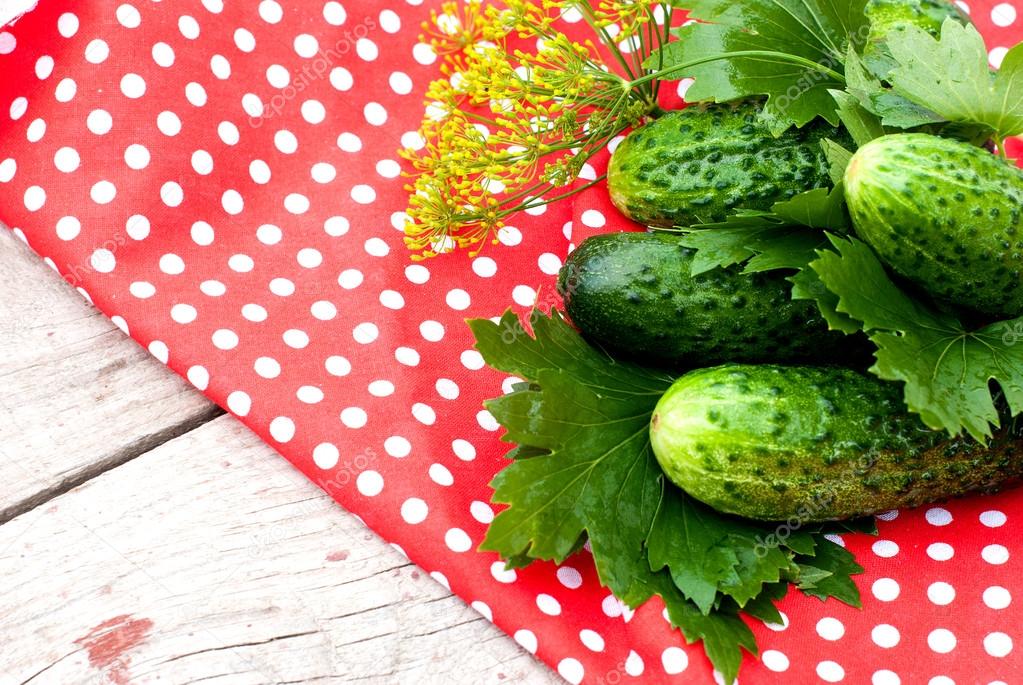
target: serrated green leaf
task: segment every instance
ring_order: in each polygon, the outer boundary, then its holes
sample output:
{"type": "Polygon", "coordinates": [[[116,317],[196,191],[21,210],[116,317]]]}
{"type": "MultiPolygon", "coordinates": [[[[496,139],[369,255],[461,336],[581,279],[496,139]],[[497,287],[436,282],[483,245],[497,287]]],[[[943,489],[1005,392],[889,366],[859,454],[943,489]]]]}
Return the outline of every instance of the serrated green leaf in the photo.
{"type": "Polygon", "coordinates": [[[855,97],[864,109],[880,117],[883,126],[899,129],[910,129],[944,121],[941,116],[895,93],[881,82],[879,78],[869,72],[857,54],[850,49],[845,63],[846,92],[855,97]]]}
{"type": "Polygon", "coordinates": [[[831,90],[830,93],[835,100],[838,108],[839,118],[851,135],[857,146],[862,146],[874,139],[887,134],[878,116],[862,106],[857,98],[843,90],[831,90]]]}
{"type": "Polygon", "coordinates": [[[793,283],[792,298],[798,300],[811,300],[816,301],[818,308],[828,325],[830,329],[840,331],[848,335],[859,332],[862,328],[862,323],[837,310],[839,298],[827,288],[815,272],[810,268],[802,270],[788,279],[793,283]]]}
{"type": "Polygon", "coordinates": [[[950,18],[942,26],[940,38],[934,38],[925,30],[910,25],[887,36],[888,48],[898,64],[888,76],[895,93],[920,106],[936,113],[945,121],[988,125],[1002,138],[1023,133],[1023,44],[1017,45],[1007,53],[997,75],[991,73],[988,54],[982,35],[971,25],[963,25],[950,18]]]}
{"type": "Polygon", "coordinates": [[[860,596],[851,576],[862,573],[863,569],[847,549],[823,537],[819,542],[814,556],[797,558],[801,574],[801,579],[806,578],[806,582],[801,581],[798,586],[803,593],[823,600],[831,597],[855,607],[861,606],[860,596]]]}
{"type": "Polygon", "coordinates": [[[766,585],[760,595],[746,603],[742,611],[766,624],[781,625],[784,619],[777,608],[776,603],[785,597],[789,588],[789,582],[780,582],[766,585]]]}
{"type": "Polygon", "coordinates": [[[825,155],[829,163],[829,174],[833,182],[836,186],[843,182],[845,171],[852,158],[853,153],[831,139],[825,139],[820,143],[824,149],[825,155]]]}
{"type": "Polygon", "coordinates": [[[841,72],[847,46],[867,34],[864,0],[854,0],[838,3],[825,0],[751,0],[741,3],[724,0],[678,0],[673,3],[688,10],[690,18],[699,21],[677,29],[678,38],[648,59],[644,66],[668,68],[697,63],[676,75],[696,78],[686,95],[689,101],[728,101],[762,95],[768,97],[761,117],[776,135],[793,126],[802,126],[819,116],[834,124],[838,121],[835,103],[827,90],[844,87],[841,72]],[[746,51],[760,54],[742,56],[746,51]]]}
{"type": "Polygon", "coordinates": [[[1000,423],[989,382],[998,382],[1013,415],[1023,412],[1023,346],[1015,332],[1023,332],[1023,317],[996,323],[972,330],[951,314],[939,312],[906,293],[893,282],[871,249],[856,238],[843,239],[832,237],[834,250],[824,250],[811,266],[825,286],[838,299],[835,310],[856,320],[877,346],[876,363],[870,370],[883,379],[904,382],[904,394],[907,406],[932,428],[945,430],[954,435],[966,431],[977,440],[985,441],[1000,423]]]}

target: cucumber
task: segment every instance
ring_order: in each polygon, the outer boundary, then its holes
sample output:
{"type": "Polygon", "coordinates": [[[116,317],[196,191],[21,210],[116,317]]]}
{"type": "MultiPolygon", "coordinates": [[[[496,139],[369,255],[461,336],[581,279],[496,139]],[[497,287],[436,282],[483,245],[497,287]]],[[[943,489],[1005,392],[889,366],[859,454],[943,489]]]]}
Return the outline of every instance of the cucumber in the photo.
{"type": "Polygon", "coordinates": [[[863,59],[870,70],[879,78],[885,79],[897,63],[890,55],[885,43],[886,35],[910,25],[920,28],[937,37],[945,20],[950,18],[965,26],[970,23],[968,16],[950,0],[869,0],[865,8],[865,13],[870,23],[870,30],[863,52],[863,59]]]}
{"type": "Polygon", "coordinates": [[[993,490],[1023,475],[1023,462],[1015,436],[1004,430],[986,448],[969,438],[955,438],[927,429],[917,417],[906,412],[897,386],[851,370],[834,367],[727,365],[688,373],[673,384],[656,406],[650,428],[652,448],[667,477],[687,493],[719,511],[757,520],[804,522],[847,519],[901,507],[910,507],[979,490],[993,490]]]}
{"type": "Polygon", "coordinates": [[[742,274],[737,268],[717,269],[695,276],[690,274],[695,251],[681,245],[677,236],[661,233],[618,233],[589,237],[568,257],[557,282],[570,318],[586,337],[622,357],[635,357],[669,366],[702,366],[723,361],[807,361],[848,359],[857,347],[849,337],[830,331],[813,302],[791,300],[791,285],[780,272],[742,274]]]}
{"type": "Polygon", "coordinates": [[[845,173],[845,194],[856,232],[897,273],[942,300],[988,314],[1013,317],[1023,313],[1023,287],[1020,280],[1023,269],[1023,172],[985,150],[960,141],[918,133],[884,136],[870,142],[855,153],[845,173]]]}
{"type": "Polygon", "coordinates": [[[670,112],[630,133],[614,152],[609,167],[607,181],[610,197],[617,208],[632,220],[651,226],[670,227],[722,221],[736,209],[767,210],[775,203],[811,189],[832,185],[827,160],[821,145],[822,138],[832,138],[850,144],[845,132],[820,121],[808,125],[802,129],[790,129],[776,139],[759,119],[760,105],[755,100],[734,104],[693,105],[682,110],[670,112]]]}

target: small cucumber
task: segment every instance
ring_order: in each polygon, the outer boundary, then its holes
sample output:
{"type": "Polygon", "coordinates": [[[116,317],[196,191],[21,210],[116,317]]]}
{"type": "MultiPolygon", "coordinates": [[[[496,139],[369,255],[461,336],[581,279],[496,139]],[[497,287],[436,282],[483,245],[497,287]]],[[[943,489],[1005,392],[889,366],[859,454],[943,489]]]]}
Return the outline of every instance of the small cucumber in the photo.
{"type": "Polygon", "coordinates": [[[695,105],[669,113],[629,134],[614,152],[609,168],[607,182],[611,199],[618,209],[634,221],[651,226],[670,227],[722,221],[737,209],[767,210],[775,203],[811,189],[832,185],[827,160],[821,145],[822,138],[831,138],[852,145],[845,131],[818,120],[801,129],[790,129],[776,139],[759,119],[760,104],[754,100],[734,104],[695,105]]]}
{"type": "Polygon", "coordinates": [[[561,272],[558,285],[568,313],[575,325],[591,340],[620,355],[689,368],[727,361],[837,361],[850,359],[861,347],[855,339],[830,331],[813,302],[791,300],[791,285],[780,272],[742,274],[737,268],[717,269],[693,277],[690,272],[695,252],[681,244],[677,236],[661,233],[619,233],[589,237],[569,256],[561,272]]]}
{"type": "Polygon", "coordinates": [[[802,522],[846,519],[902,507],[910,507],[978,490],[991,491],[1023,475],[1022,443],[1004,430],[986,447],[968,438],[949,438],[946,434],[928,430],[916,416],[906,413],[898,386],[846,369],[831,367],[728,365],[691,372],[679,378],[660,400],[653,415],[650,431],[653,452],[669,479],[692,496],[719,511],[753,519],[773,521],[796,519],[802,522]]]}
{"type": "Polygon", "coordinates": [[[845,173],[845,194],[856,231],[896,273],[913,282],[938,299],[989,314],[1014,317],[1023,313],[1023,172],[985,150],[963,142],[921,133],[882,136],[865,145],[853,157],[845,173]]]}

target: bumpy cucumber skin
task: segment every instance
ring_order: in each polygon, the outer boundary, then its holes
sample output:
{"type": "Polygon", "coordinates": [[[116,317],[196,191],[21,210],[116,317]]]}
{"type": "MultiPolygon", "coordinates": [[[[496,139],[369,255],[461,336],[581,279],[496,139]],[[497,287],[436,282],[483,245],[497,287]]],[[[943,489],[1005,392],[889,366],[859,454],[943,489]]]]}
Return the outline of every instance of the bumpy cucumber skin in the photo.
{"type": "Polygon", "coordinates": [[[812,123],[802,129],[791,129],[776,139],[758,119],[760,105],[755,102],[745,102],[738,104],[695,105],[669,113],[631,132],[615,151],[609,166],[607,182],[611,200],[619,210],[635,221],[650,226],[665,227],[722,221],[736,209],[767,210],[775,203],[807,190],[831,185],[828,162],[820,145],[823,138],[847,140],[846,133],[822,122],[812,123]]]}
{"type": "Polygon", "coordinates": [[[1023,445],[1004,431],[986,448],[969,438],[950,439],[946,434],[928,430],[918,418],[905,412],[898,387],[848,369],[832,367],[728,365],[695,371],[681,377],[660,400],[653,415],[650,433],[653,451],[669,479],[693,497],[722,512],[764,521],[798,520],[804,522],[847,519],[893,509],[914,506],[975,491],[992,491],[1023,475],[1023,445]]]}
{"type": "Polygon", "coordinates": [[[857,234],[866,241],[893,270],[939,299],[984,313],[1005,316],[1023,314],[1023,286],[1020,279],[1023,268],[1023,172],[985,150],[966,143],[924,134],[901,134],[876,138],[856,152],[845,174],[845,194],[857,234]]]}
{"type": "Polygon", "coordinates": [[[813,302],[791,300],[791,284],[776,272],[746,275],[735,269],[718,269],[693,277],[690,270],[695,252],[681,245],[677,236],[661,233],[619,233],[589,237],[570,255],[560,273],[558,286],[571,320],[591,340],[622,356],[657,362],[667,366],[691,368],[726,361],[806,361],[847,359],[855,345],[849,337],[830,331],[813,302]]]}

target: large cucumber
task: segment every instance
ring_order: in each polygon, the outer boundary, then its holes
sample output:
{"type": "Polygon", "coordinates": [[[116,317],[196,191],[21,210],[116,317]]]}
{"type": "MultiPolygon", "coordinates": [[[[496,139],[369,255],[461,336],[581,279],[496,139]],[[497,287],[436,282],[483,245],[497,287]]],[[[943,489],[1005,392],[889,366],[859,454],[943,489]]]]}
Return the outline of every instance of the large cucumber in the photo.
{"type": "Polygon", "coordinates": [[[682,110],[671,112],[629,134],[615,151],[609,167],[607,182],[611,200],[630,219],[651,226],[684,226],[721,221],[736,209],[767,210],[775,203],[811,189],[831,185],[828,162],[821,145],[822,139],[831,137],[849,143],[846,133],[819,120],[801,129],[790,129],[776,139],[758,118],[761,105],[754,100],[735,104],[694,105],[682,110]]]}
{"type": "Polygon", "coordinates": [[[690,273],[695,252],[681,245],[677,236],[660,233],[619,233],[589,237],[570,255],[561,272],[558,284],[569,316],[586,337],[619,355],[688,368],[726,361],[803,361],[851,359],[860,347],[855,339],[830,331],[814,303],[791,300],[791,285],[781,273],[743,274],[737,269],[717,269],[695,276],[690,273]]]}
{"type": "Polygon", "coordinates": [[[900,507],[909,507],[978,490],[992,490],[1023,475],[1023,459],[1014,436],[1004,429],[987,448],[968,438],[955,438],[927,429],[916,416],[906,413],[898,386],[846,369],[831,367],[729,365],[691,372],[680,378],[659,401],[652,418],[650,433],[653,451],[669,479],[689,494],[719,511],[759,520],[797,519],[803,522],[851,518],[900,507]]]}
{"type": "Polygon", "coordinates": [[[919,133],[884,136],[870,142],[855,153],[845,173],[845,193],[857,234],[864,239],[893,270],[938,298],[988,314],[1011,316],[1023,315],[1023,171],[981,148],[955,140],[919,133]]]}

